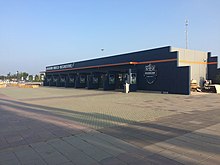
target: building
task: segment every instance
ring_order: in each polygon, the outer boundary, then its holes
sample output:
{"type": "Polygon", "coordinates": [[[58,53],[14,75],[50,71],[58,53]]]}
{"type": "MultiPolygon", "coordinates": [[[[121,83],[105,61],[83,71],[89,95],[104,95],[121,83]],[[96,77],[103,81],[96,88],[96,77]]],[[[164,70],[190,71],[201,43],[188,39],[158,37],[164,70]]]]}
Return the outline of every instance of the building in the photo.
{"type": "Polygon", "coordinates": [[[103,90],[108,90],[123,89],[123,87],[126,82],[130,84],[130,91],[142,90],[157,91],[175,94],[190,94],[190,80],[195,79],[201,86],[205,79],[214,79],[218,64],[217,63],[217,57],[211,57],[211,53],[204,52],[185,49],[175,48],[168,46],[159,48],[134,52],[89,60],[56,65],[46,67],[46,73],[44,82],[44,86],[70,87],[94,89],[103,88],[103,90]]]}

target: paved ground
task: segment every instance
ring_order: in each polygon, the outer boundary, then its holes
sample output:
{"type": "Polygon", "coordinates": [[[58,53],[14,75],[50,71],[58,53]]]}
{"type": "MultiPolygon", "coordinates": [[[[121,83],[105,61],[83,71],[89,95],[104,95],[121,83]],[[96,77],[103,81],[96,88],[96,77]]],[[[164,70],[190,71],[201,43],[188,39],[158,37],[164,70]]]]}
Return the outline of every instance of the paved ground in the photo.
{"type": "Polygon", "coordinates": [[[151,93],[132,93],[126,94],[118,92],[109,92],[86,90],[47,88],[31,89],[7,88],[5,89],[0,89],[0,165],[15,164],[59,164],[63,165],[74,164],[98,164],[102,165],[109,164],[195,164],[220,164],[220,95],[212,94],[193,95],[189,96],[159,94],[151,93]]]}

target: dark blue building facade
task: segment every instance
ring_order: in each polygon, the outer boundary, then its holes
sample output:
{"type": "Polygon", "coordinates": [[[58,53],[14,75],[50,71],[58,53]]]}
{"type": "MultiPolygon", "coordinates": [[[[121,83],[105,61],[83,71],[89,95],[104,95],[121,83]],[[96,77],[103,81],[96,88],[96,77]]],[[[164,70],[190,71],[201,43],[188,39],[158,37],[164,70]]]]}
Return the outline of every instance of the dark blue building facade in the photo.
{"type": "MultiPolygon", "coordinates": [[[[95,89],[112,90],[122,89],[125,83],[130,83],[130,91],[143,90],[164,92],[174,94],[190,94],[190,66],[186,66],[178,67],[178,51],[171,51],[171,47],[167,45],[167,47],[135,52],[107,57],[83,61],[50,66],[46,67],[46,75],[44,83],[45,86],[70,87],[79,88],[95,89]]],[[[211,71],[218,68],[214,65],[213,65],[208,68],[208,74],[212,76],[211,71]]],[[[212,64],[217,64],[217,59],[213,58],[211,56],[207,59],[215,63],[212,64]]]]}

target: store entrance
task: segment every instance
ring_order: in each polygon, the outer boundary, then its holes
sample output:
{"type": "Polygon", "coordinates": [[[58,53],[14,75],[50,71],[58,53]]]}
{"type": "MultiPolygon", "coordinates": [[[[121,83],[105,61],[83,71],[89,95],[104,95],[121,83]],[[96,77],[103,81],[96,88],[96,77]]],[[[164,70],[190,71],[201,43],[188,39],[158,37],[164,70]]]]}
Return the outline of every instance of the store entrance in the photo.
{"type": "Polygon", "coordinates": [[[124,85],[127,81],[128,83],[128,75],[129,77],[128,73],[124,72],[119,72],[117,73],[116,74],[116,89],[121,90],[125,89],[124,88],[124,85]]]}

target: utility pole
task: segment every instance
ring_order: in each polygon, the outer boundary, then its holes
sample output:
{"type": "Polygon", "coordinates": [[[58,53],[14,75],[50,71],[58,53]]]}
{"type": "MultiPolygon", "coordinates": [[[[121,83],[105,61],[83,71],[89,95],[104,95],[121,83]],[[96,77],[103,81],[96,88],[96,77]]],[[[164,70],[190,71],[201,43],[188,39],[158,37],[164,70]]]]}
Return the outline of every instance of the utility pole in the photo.
{"type": "Polygon", "coordinates": [[[188,49],[188,20],[186,18],[185,23],[185,28],[186,42],[186,49],[188,49]]]}

